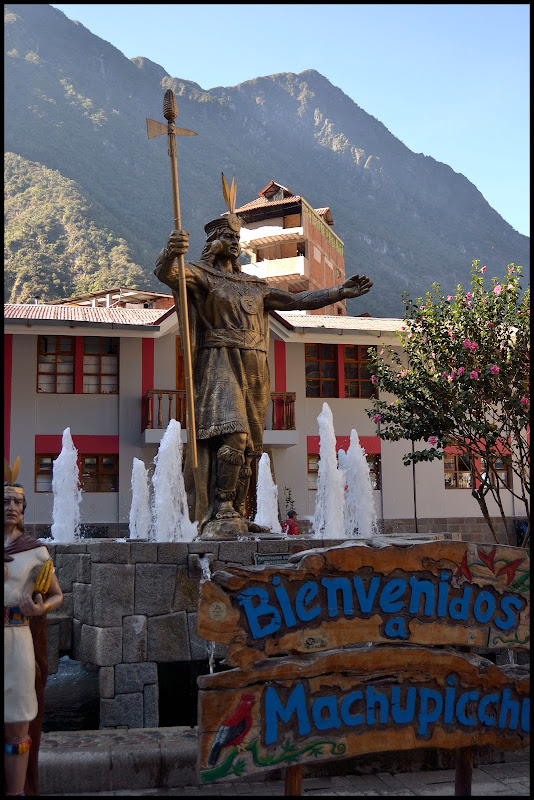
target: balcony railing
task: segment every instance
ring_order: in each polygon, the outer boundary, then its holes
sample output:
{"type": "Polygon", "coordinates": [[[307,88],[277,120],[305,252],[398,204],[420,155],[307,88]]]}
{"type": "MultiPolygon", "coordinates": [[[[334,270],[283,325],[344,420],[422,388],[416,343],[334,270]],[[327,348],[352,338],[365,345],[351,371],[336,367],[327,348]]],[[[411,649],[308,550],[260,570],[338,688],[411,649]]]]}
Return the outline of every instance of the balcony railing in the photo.
{"type": "MultiPolygon", "coordinates": [[[[172,390],[150,389],[146,393],[143,399],[144,411],[144,429],[165,429],[172,418],[180,422],[182,429],[186,429],[186,395],[185,390],[172,390]]],[[[295,392],[271,392],[272,405],[266,423],[266,429],[277,430],[295,430],[295,392]]]]}

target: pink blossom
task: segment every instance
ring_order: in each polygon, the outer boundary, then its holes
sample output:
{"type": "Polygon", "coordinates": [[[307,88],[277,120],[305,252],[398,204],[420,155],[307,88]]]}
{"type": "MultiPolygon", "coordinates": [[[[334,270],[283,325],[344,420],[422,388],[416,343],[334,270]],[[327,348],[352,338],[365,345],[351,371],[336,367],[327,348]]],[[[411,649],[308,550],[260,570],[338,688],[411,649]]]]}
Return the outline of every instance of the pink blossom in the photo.
{"type": "Polygon", "coordinates": [[[454,374],[451,374],[447,376],[447,379],[449,383],[453,381],[454,379],[454,374]]]}
{"type": "Polygon", "coordinates": [[[470,308],[472,305],[472,301],[469,300],[467,303],[467,304],[470,308]]]}
{"type": "Polygon", "coordinates": [[[500,294],[502,290],[502,286],[499,284],[494,287],[493,291],[496,295],[500,294]]]}
{"type": "Polygon", "coordinates": [[[513,284],[509,283],[511,284],[508,284],[506,288],[509,290],[513,290],[515,288],[513,284]]]}
{"type": "Polygon", "coordinates": [[[488,321],[487,324],[488,326],[492,326],[493,328],[494,324],[494,323],[490,321],[488,321]]]}
{"type": "Polygon", "coordinates": [[[431,358],[434,359],[436,358],[436,356],[435,352],[432,352],[431,354],[431,358]]]}
{"type": "Polygon", "coordinates": [[[372,384],[376,384],[376,377],[375,375],[371,375],[371,380],[372,384]]]}
{"type": "Polygon", "coordinates": [[[480,298],[480,302],[483,304],[487,303],[486,302],[486,298],[485,297],[481,297],[483,298],[480,298]]]}
{"type": "Polygon", "coordinates": [[[474,351],[478,349],[479,345],[475,342],[471,342],[469,345],[469,349],[472,351],[474,351]]]}
{"type": "Polygon", "coordinates": [[[468,299],[472,297],[472,293],[470,292],[469,291],[466,295],[467,300],[468,299]]]}
{"type": "Polygon", "coordinates": [[[484,274],[486,271],[487,267],[485,265],[481,267],[480,271],[484,274]]]}
{"type": "Polygon", "coordinates": [[[408,370],[406,369],[399,373],[400,377],[406,377],[407,373],[408,375],[408,370]]]}
{"type": "Polygon", "coordinates": [[[514,268],[512,267],[511,266],[508,270],[508,274],[510,274],[514,272],[514,268]]]}
{"type": "Polygon", "coordinates": [[[380,355],[384,355],[385,352],[384,349],[381,349],[380,353],[378,354],[380,355]]]}
{"type": "Polygon", "coordinates": [[[528,400],[526,397],[522,397],[520,401],[521,403],[521,404],[525,405],[528,404],[529,401],[528,400]]]}
{"type": "Polygon", "coordinates": [[[390,406],[394,406],[395,405],[395,401],[391,401],[393,402],[390,402],[390,406]]]}
{"type": "Polygon", "coordinates": [[[449,301],[453,299],[453,296],[452,295],[448,295],[447,297],[447,301],[449,301]]]}
{"type": "Polygon", "coordinates": [[[375,422],[377,422],[381,421],[382,418],[380,414],[375,414],[373,418],[375,422]]]}
{"type": "Polygon", "coordinates": [[[474,380],[478,379],[478,372],[475,370],[473,370],[470,374],[470,379],[474,380]]]}
{"type": "Polygon", "coordinates": [[[490,370],[491,374],[499,374],[499,367],[496,365],[492,365],[490,370]]]}
{"type": "Polygon", "coordinates": [[[460,376],[464,374],[465,370],[465,368],[464,367],[460,367],[457,372],[457,375],[460,376]]]}
{"type": "Polygon", "coordinates": [[[428,443],[432,446],[438,445],[437,444],[437,438],[434,436],[430,436],[428,439],[428,443]]]}
{"type": "Polygon", "coordinates": [[[465,339],[463,342],[463,347],[467,349],[468,349],[471,347],[471,343],[469,339],[465,339]]]}
{"type": "Polygon", "coordinates": [[[441,375],[441,378],[446,378],[447,376],[447,372],[443,372],[441,375]]]}

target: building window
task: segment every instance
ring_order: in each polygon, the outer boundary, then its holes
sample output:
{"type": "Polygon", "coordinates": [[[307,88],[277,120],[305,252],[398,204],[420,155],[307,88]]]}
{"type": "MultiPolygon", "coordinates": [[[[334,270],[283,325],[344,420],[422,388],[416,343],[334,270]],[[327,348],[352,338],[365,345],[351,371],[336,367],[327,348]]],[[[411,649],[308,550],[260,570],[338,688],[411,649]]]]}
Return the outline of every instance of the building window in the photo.
{"type": "Polygon", "coordinates": [[[57,454],[49,454],[43,455],[38,453],[35,457],[35,492],[52,492],[52,482],[53,460],[57,458],[57,454]]]}
{"type": "Polygon", "coordinates": [[[356,398],[369,398],[372,394],[376,394],[371,381],[371,376],[368,351],[370,349],[367,345],[363,346],[359,345],[344,345],[344,375],[345,397],[356,398]]]}
{"type": "Polygon", "coordinates": [[[317,490],[317,477],[319,461],[319,454],[308,454],[307,458],[308,468],[307,467],[308,475],[308,490],[317,490]]]}
{"type": "Polygon", "coordinates": [[[37,391],[44,393],[74,393],[74,337],[66,336],[38,336],[38,359],[37,382],[37,391]]]}
{"type": "MultiPolygon", "coordinates": [[[[381,464],[380,459],[380,454],[366,454],[366,458],[370,472],[370,481],[374,490],[381,490],[380,468],[381,464]]],[[[308,466],[308,490],[317,490],[317,481],[319,466],[319,462],[320,458],[318,454],[308,454],[307,458],[308,466]]]]}
{"type": "Polygon", "coordinates": [[[110,337],[84,337],[83,362],[83,393],[95,393],[99,394],[118,393],[118,361],[119,339],[110,337]]]}
{"type": "Polygon", "coordinates": [[[107,454],[105,455],[80,455],[80,462],[81,486],[83,492],[118,492],[118,454],[107,454]]]}
{"type": "Polygon", "coordinates": [[[366,454],[366,459],[369,467],[370,473],[370,478],[372,486],[374,490],[381,490],[381,467],[380,454],[366,454]]]}
{"type": "MultiPolygon", "coordinates": [[[[503,456],[503,457],[496,459],[490,470],[490,481],[492,486],[497,486],[501,488],[511,488],[511,466],[509,456],[503,456]]],[[[487,470],[486,463],[483,459],[482,464],[482,474],[484,475],[487,470]]]]}
{"type": "Polygon", "coordinates": [[[337,345],[323,344],[305,344],[306,397],[319,397],[330,398],[338,396],[337,385],[337,345]]]}
{"type": "Polygon", "coordinates": [[[471,489],[473,484],[472,468],[470,455],[466,454],[446,454],[444,458],[444,480],[446,489],[471,489]]]}

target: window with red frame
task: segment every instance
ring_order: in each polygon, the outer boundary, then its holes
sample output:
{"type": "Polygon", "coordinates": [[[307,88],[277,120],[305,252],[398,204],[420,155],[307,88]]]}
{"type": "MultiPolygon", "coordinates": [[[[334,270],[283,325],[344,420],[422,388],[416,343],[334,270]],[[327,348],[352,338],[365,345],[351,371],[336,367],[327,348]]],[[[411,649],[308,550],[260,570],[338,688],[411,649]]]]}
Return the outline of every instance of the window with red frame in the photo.
{"type": "Polygon", "coordinates": [[[444,481],[446,489],[471,489],[473,486],[473,477],[472,460],[470,454],[446,454],[444,458],[444,481]]]}
{"type": "Polygon", "coordinates": [[[118,454],[108,454],[104,455],[100,454],[88,455],[80,455],[80,479],[82,491],[87,492],[118,492],[118,454]]]}
{"type": "Polygon", "coordinates": [[[74,365],[75,337],[70,336],[40,335],[38,339],[37,391],[43,393],[74,393],[74,365]]]}
{"type": "Polygon", "coordinates": [[[345,397],[349,398],[368,398],[377,393],[371,381],[370,360],[368,352],[370,348],[366,345],[344,345],[344,379],[345,397]]]}
{"type": "MultiPolygon", "coordinates": [[[[374,490],[381,490],[381,465],[380,454],[366,454],[366,459],[369,467],[371,484],[374,490]]],[[[307,458],[308,466],[308,490],[317,490],[317,481],[320,458],[318,454],[308,454],[307,458]]]]}
{"type": "Polygon", "coordinates": [[[118,393],[118,365],[119,339],[115,337],[84,337],[83,352],[83,393],[93,393],[101,394],[118,393]]]}
{"type": "MultiPolygon", "coordinates": [[[[83,454],[79,456],[80,464],[80,483],[82,491],[89,492],[118,492],[118,454],[83,454]]],[[[57,459],[59,454],[35,454],[35,492],[52,492],[53,462],[57,459]]]]}
{"type": "Polygon", "coordinates": [[[328,344],[305,344],[305,353],[306,397],[334,398],[338,396],[337,368],[337,346],[328,344]]]}

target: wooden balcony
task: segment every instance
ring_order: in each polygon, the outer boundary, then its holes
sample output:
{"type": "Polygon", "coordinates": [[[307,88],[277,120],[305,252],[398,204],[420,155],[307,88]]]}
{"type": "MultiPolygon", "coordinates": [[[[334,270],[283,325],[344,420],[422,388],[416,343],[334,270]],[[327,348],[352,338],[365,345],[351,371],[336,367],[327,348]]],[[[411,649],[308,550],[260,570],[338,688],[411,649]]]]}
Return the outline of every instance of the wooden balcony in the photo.
{"type": "MultiPolygon", "coordinates": [[[[175,419],[180,422],[182,429],[186,430],[186,395],[185,390],[170,390],[152,389],[147,391],[143,399],[144,413],[144,430],[159,430],[166,429],[170,419],[175,419]]],[[[266,421],[266,430],[275,430],[284,431],[295,430],[295,392],[271,392],[271,408],[266,421]]]]}

